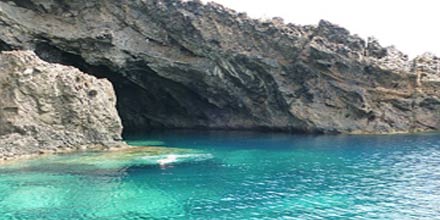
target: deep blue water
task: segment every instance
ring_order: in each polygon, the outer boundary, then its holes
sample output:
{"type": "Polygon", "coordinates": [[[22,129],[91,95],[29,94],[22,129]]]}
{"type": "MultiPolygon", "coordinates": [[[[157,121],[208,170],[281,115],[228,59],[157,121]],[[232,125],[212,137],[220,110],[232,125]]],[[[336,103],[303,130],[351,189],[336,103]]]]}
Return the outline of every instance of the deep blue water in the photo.
{"type": "Polygon", "coordinates": [[[111,154],[91,153],[58,156],[6,166],[0,169],[0,219],[31,219],[58,220],[107,219],[111,220],[138,219],[399,219],[440,219],[440,134],[360,136],[314,136],[241,132],[158,132],[128,138],[129,143],[136,145],[155,145],[173,147],[158,150],[152,154],[143,152],[111,154]]]}

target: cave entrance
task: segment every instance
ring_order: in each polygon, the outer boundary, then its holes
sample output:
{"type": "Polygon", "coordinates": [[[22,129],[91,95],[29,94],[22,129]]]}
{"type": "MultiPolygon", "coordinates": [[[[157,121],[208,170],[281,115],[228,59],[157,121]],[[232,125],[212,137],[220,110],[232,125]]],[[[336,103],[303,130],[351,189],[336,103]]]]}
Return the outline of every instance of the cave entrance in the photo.
{"type": "Polygon", "coordinates": [[[90,65],[80,56],[72,53],[66,52],[46,43],[40,43],[36,45],[35,52],[40,58],[48,62],[55,63],[59,63],[65,65],[73,66],[79,69],[83,72],[99,78],[106,78],[112,83],[117,97],[117,109],[122,121],[124,128],[123,135],[128,135],[133,132],[138,130],[145,129],[145,125],[141,129],[139,126],[141,124],[146,125],[144,124],[148,123],[139,118],[136,124],[131,118],[134,117],[129,113],[140,106],[129,106],[133,103],[127,103],[127,97],[131,96],[134,94],[142,94],[142,90],[129,81],[123,78],[120,74],[113,71],[105,65],[90,65]]]}
{"type": "Polygon", "coordinates": [[[187,128],[201,128],[200,124],[205,124],[210,119],[206,114],[206,109],[211,109],[197,95],[181,85],[169,80],[160,77],[150,68],[144,63],[132,63],[122,70],[112,70],[107,64],[97,65],[92,65],[88,63],[79,55],[62,50],[47,43],[40,43],[36,45],[35,52],[40,58],[48,62],[54,63],[58,63],[75,67],[86,73],[93,75],[99,78],[105,78],[112,82],[117,98],[117,109],[122,121],[124,128],[123,136],[126,136],[156,129],[187,128]],[[201,110],[200,105],[205,110],[201,110]]]}

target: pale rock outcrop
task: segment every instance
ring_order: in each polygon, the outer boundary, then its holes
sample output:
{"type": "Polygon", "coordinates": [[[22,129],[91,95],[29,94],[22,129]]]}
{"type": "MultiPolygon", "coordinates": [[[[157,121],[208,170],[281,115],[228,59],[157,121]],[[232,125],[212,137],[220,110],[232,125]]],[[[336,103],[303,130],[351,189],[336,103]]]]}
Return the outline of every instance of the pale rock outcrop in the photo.
{"type": "Polygon", "coordinates": [[[116,147],[125,145],[121,141],[122,126],[116,108],[116,98],[110,81],[85,74],[75,68],[58,64],[51,64],[41,60],[33,52],[27,51],[0,52],[0,159],[6,159],[17,158],[22,156],[50,152],[62,152],[81,149],[105,148],[116,147]]]}

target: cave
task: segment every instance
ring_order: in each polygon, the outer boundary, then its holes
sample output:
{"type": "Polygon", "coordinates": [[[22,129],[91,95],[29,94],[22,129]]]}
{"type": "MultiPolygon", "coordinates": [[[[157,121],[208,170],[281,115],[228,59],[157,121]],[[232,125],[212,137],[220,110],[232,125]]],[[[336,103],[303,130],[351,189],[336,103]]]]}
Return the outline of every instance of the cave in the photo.
{"type": "Polygon", "coordinates": [[[93,75],[99,78],[105,78],[112,82],[117,98],[117,109],[121,118],[124,128],[123,136],[154,130],[163,129],[199,129],[208,126],[210,118],[209,116],[212,112],[214,107],[207,104],[208,102],[194,92],[182,85],[159,76],[146,64],[141,62],[129,62],[125,68],[113,70],[105,64],[97,65],[93,65],[86,62],[84,58],[79,55],[58,48],[46,42],[36,43],[35,52],[41,59],[53,63],[58,63],[75,67],[86,73],[93,75]]]}

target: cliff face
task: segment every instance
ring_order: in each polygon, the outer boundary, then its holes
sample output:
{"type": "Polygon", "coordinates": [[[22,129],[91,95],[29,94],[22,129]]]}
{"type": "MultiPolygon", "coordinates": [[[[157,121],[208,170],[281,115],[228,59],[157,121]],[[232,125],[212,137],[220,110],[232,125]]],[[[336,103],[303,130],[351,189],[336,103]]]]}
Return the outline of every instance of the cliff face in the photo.
{"type": "Polygon", "coordinates": [[[104,79],[98,79],[83,73],[74,68],[57,64],[49,64],[39,59],[33,52],[25,51],[0,52],[0,159],[9,159],[26,155],[50,152],[60,152],[81,149],[114,147],[122,145],[121,141],[122,126],[115,107],[116,99],[111,83],[104,79]]]}
{"type": "Polygon", "coordinates": [[[374,38],[365,41],[342,28],[325,21],[320,22],[318,26],[299,26],[283,23],[280,18],[269,21],[259,21],[212,3],[204,5],[196,1],[156,0],[87,1],[28,0],[2,1],[0,3],[0,49],[5,50],[18,48],[35,50],[42,59],[75,66],[88,73],[107,78],[114,84],[118,99],[118,109],[126,130],[139,130],[157,127],[177,128],[270,129],[309,132],[378,133],[424,131],[440,129],[440,91],[439,58],[428,54],[409,60],[407,56],[393,48],[382,48],[374,38]]]}

